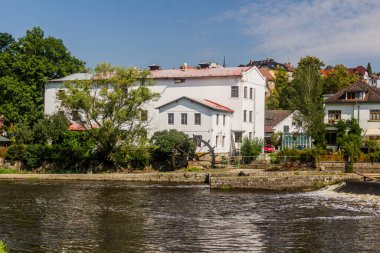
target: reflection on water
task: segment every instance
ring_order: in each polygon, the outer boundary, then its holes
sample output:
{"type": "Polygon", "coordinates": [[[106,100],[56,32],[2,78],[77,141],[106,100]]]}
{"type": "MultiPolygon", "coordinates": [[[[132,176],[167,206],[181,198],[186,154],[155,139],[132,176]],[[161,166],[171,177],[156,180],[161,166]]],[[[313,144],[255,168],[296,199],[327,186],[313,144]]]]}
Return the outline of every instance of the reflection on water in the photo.
{"type": "Polygon", "coordinates": [[[143,184],[120,182],[68,182],[0,181],[0,239],[6,242],[13,252],[179,252],[183,251],[202,252],[336,252],[376,252],[380,247],[378,238],[380,234],[380,197],[339,193],[328,190],[309,193],[280,194],[268,193],[228,192],[210,191],[208,187],[201,185],[184,186],[143,184]]]}

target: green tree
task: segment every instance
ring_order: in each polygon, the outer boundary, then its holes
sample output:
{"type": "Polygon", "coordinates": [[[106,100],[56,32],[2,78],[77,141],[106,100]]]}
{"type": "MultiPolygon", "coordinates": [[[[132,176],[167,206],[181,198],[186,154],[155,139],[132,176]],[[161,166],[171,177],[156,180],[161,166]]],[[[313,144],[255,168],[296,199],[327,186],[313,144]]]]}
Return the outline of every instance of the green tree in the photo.
{"type": "Polygon", "coordinates": [[[145,70],[140,70],[132,68],[114,67],[109,64],[104,63],[97,66],[92,80],[78,80],[71,82],[65,83],[66,91],[58,95],[67,118],[83,127],[87,130],[96,148],[95,152],[102,165],[111,166],[115,168],[129,166],[134,154],[136,150],[140,150],[139,155],[148,150],[145,127],[147,122],[141,121],[141,109],[151,100],[158,98],[158,94],[152,92],[148,87],[151,81],[148,77],[150,72],[145,70]]]}
{"type": "Polygon", "coordinates": [[[280,68],[275,71],[275,88],[278,94],[276,94],[278,102],[278,107],[272,109],[281,109],[286,110],[290,109],[290,104],[291,98],[293,94],[293,89],[290,84],[289,79],[289,77],[285,69],[281,68],[280,68]]]}
{"type": "Polygon", "coordinates": [[[43,109],[44,85],[50,79],[59,78],[73,73],[86,71],[83,62],[73,57],[64,45],[62,40],[51,37],[45,37],[44,33],[41,28],[37,27],[27,31],[25,36],[21,37],[16,41],[8,34],[4,33],[0,34],[0,78],[12,78],[3,80],[0,84],[0,89],[7,91],[0,94],[0,99],[4,112],[10,115],[6,119],[6,125],[9,126],[18,122],[22,118],[31,125],[43,116],[43,109]],[[8,94],[16,95],[20,93],[23,89],[22,97],[10,98],[8,94]],[[13,103],[13,99],[17,99],[22,103],[13,103]]]}
{"type": "Polygon", "coordinates": [[[370,76],[373,72],[372,71],[372,69],[371,64],[372,63],[368,62],[367,67],[367,71],[370,76]]]}
{"type": "Polygon", "coordinates": [[[338,145],[342,149],[346,162],[345,172],[353,172],[354,163],[358,161],[360,154],[360,147],[362,143],[362,135],[361,137],[362,130],[356,120],[352,119],[351,121],[339,121],[337,125],[338,129],[337,139],[338,145]]]}
{"type": "Polygon", "coordinates": [[[267,98],[266,105],[266,109],[269,110],[275,110],[279,109],[280,99],[279,93],[278,93],[276,89],[273,89],[270,94],[271,95],[267,98]]]}
{"type": "Polygon", "coordinates": [[[263,143],[261,140],[257,139],[250,139],[246,137],[243,140],[243,142],[241,148],[240,147],[241,154],[243,157],[243,162],[245,163],[249,163],[254,160],[255,160],[258,155],[262,152],[263,143]]]}
{"type": "Polygon", "coordinates": [[[195,145],[193,141],[184,133],[176,130],[165,130],[156,132],[155,132],[151,139],[151,143],[153,144],[154,148],[152,154],[152,163],[153,167],[159,170],[163,171],[174,170],[186,166],[189,159],[195,152],[195,145]]]}
{"type": "Polygon", "coordinates": [[[315,57],[309,56],[301,59],[294,74],[294,78],[292,82],[292,86],[295,91],[291,101],[292,109],[297,111],[294,117],[294,120],[297,126],[305,130],[306,134],[310,135],[313,139],[317,147],[325,147],[325,126],[323,122],[324,114],[322,92],[322,80],[320,74],[320,70],[324,63],[315,57]]]}
{"type": "Polygon", "coordinates": [[[332,72],[328,73],[328,75],[324,80],[323,93],[326,94],[332,94],[337,92],[344,88],[349,86],[360,79],[358,75],[354,75],[350,74],[345,66],[341,64],[337,64],[334,68],[332,72]]]}

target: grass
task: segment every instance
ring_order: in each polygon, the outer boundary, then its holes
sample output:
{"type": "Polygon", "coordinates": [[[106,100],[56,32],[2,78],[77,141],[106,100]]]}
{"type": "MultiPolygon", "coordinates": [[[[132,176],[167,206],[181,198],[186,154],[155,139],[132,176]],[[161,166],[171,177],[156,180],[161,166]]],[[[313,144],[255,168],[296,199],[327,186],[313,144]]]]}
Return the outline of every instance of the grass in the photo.
{"type": "Polygon", "coordinates": [[[7,245],[2,241],[0,241],[0,253],[8,253],[9,252],[8,249],[7,245]]]}
{"type": "Polygon", "coordinates": [[[186,169],[182,169],[179,171],[186,172],[203,172],[204,170],[204,169],[199,167],[193,166],[195,167],[184,168],[186,169]]]}
{"type": "MultiPolygon", "coordinates": [[[[27,174],[28,172],[23,170],[19,170],[4,168],[0,168],[0,174],[27,174]]],[[[1,250],[0,252],[1,253],[1,250]]]]}

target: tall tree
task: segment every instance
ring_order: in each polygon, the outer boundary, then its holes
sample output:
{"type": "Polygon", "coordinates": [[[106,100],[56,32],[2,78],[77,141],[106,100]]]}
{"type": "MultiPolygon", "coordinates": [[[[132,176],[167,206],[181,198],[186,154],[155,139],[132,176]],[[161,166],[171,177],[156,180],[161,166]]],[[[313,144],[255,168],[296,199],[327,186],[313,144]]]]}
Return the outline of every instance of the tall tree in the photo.
{"type": "Polygon", "coordinates": [[[279,94],[276,89],[273,89],[270,94],[271,95],[267,98],[266,105],[266,109],[269,110],[275,110],[279,109],[280,99],[279,101],[280,97],[279,94]]]}
{"type": "MultiPolygon", "coordinates": [[[[21,108],[17,103],[12,105],[14,98],[10,98],[4,91],[0,96],[0,100],[3,105],[6,104],[7,110],[2,113],[16,116],[7,118],[6,125],[15,124],[19,118],[27,118],[29,119],[42,118],[43,112],[43,100],[44,84],[50,79],[59,78],[72,73],[86,71],[83,62],[72,56],[64,45],[62,40],[51,37],[45,37],[43,30],[39,26],[27,31],[25,36],[21,37],[16,41],[8,34],[4,33],[0,35],[0,77],[8,77],[13,79],[13,83],[17,81],[23,86],[29,87],[24,91],[26,96],[31,97],[34,105],[28,108],[21,108]],[[15,111],[8,111],[13,107],[15,111]]],[[[0,86],[2,90],[9,90],[10,86],[0,86]]],[[[6,83],[3,80],[2,84],[6,83]]]]}
{"type": "Polygon", "coordinates": [[[150,101],[157,98],[158,94],[154,93],[149,89],[150,79],[148,79],[149,71],[141,70],[130,68],[114,67],[109,64],[101,64],[96,67],[94,76],[91,80],[73,81],[75,82],[65,84],[66,92],[60,93],[59,98],[67,118],[86,129],[96,146],[96,150],[97,156],[103,164],[110,165],[115,167],[122,166],[127,166],[130,161],[133,152],[148,151],[145,144],[146,136],[145,126],[147,122],[141,120],[142,107],[150,101]]]}
{"type": "Polygon", "coordinates": [[[357,75],[350,74],[346,67],[341,64],[339,64],[334,67],[333,71],[328,73],[328,76],[324,78],[323,93],[324,94],[331,94],[335,93],[344,88],[349,86],[355,82],[360,80],[360,77],[357,75]]]}
{"type": "Polygon", "coordinates": [[[308,134],[312,137],[317,147],[325,147],[325,126],[323,122],[324,114],[322,92],[322,80],[320,74],[320,70],[324,63],[315,57],[309,56],[301,59],[296,70],[295,71],[292,83],[293,89],[297,92],[294,92],[291,102],[293,110],[297,110],[297,114],[295,116],[295,121],[298,127],[302,127],[305,131],[308,134]]]}
{"type": "Polygon", "coordinates": [[[370,76],[372,73],[372,69],[371,64],[372,63],[368,62],[367,67],[367,71],[370,76]]]}
{"type": "Polygon", "coordinates": [[[282,109],[287,110],[291,108],[290,104],[291,98],[293,94],[293,89],[290,84],[288,74],[285,69],[281,68],[280,68],[275,71],[275,89],[277,90],[278,96],[278,108],[275,109],[282,109]]]}

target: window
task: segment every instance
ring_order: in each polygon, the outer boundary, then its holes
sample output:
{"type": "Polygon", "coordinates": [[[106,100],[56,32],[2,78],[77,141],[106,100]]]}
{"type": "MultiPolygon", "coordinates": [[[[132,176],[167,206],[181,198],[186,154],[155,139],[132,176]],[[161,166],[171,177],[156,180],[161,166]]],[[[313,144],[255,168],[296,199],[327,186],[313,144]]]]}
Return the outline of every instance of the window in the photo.
{"type": "Polygon", "coordinates": [[[222,136],[222,147],[226,146],[225,145],[225,136],[222,136]]]}
{"type": "Polygon", "coordinates": [[[247,98],[247,88],[248,87],[244,86],[244,98],[247,98]]]}
{"type": "Polygon", "coordinates": [[[216,125],[219,125],[219,114],[217,114],[216,117],[216,125]]]}
{"type": "Polygon", "coordinates": [[[226,115],[223,115],[223,126],[225,126],[226,120],[226,115]]]}
{"type": "Polygon", "coordinates": [[[168,125],[174,125],[174,113],[168,113],[168,125]]]}
{"type": "Polygon", "coordinates": [[[340,120],[341,118],[341,111],[339,110],[329,110],[328,113],[328,124],[333,124],[340,120]]]}
{"type": "Polygon", "coordinates": [[[201,147],[202,135],[194,135],[194,140],[196,147],[201,147]]]}
{"type": "Polygon", "coordinates": [[[141,109],[140,114],[141,121],[147,121],[148,119],[148,111],[146,110],[142,110],[141,109]]]}
{"type": "Polygon", "coordinates": [[[380,121],[380,110],[370,110],[370,120],[373,120],[380,121]]]}
{"type": "Polygon", "coordinates": [[[181,113],[181,125],[187,125],[187,113],[181,113]]]}
{"type": "Polygon", "coordinates": [[[183,79],[174,79],[174,83],[176,84],[183,83],[187,80],[183,79]]]}
{"type": "Polygon", "coordinates": [[[247,120],[247,112],[248,111],[244,110],[243,121],[246,122],[247,120]]]}
{"type": "Polygon", "coordinates": [[[253,88],[250,88],[249,98],[252,99],[253,99],[253,88]]]}
{"type": "Polygon", "coordinates": [[[364,99],[364,92],[360,91],[361,92],[347,92],[346,94],[346,98],[347,100],[360,99],[364,99]]]}
{"type": "Polygon", "coordinates": [[[286,125],[284,127],[284,133],[289,133],[289,127],[290,126],[286,125]]]}
{"type": "Polygon", "coordinates": [[[195,113],[194,116],[194,125],[201,125],[201,114],[199,113],[195,113]]]}
{"type": "Polygon", "coordinates": [[[231,97],[235,97],[238,98],[239,96],[239,87],[237,86],[231,86],[231,97]]]}
{"type": "Polygon", "coordinates": [[[235,132],[235,142],[237,143],[241,143],[242,141],[242,132],[235,132]]]}
{"type": "Polygon", "coordinates": [[[218,147],[219,136],[216,136],[216,140],[215,147],[218,147]]]}
{"type": "Polygon", "coordinates": [[[249,111],[249,122],[252,122],[252,111],[249,111]]]}
{"type": "Polygon", "coordinates": [[[249,139],[252,139],[252,132],[249,132],[249,139]]]}
{"type": "Polygon", "coordinates": [[[327,131],[326,134],[326,140],[328,145],[336,145],[337,143],[337,132],[331,131],[327,131]]]}

